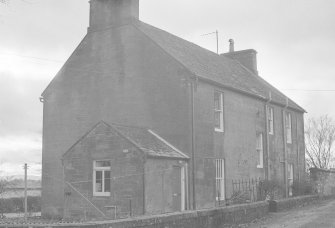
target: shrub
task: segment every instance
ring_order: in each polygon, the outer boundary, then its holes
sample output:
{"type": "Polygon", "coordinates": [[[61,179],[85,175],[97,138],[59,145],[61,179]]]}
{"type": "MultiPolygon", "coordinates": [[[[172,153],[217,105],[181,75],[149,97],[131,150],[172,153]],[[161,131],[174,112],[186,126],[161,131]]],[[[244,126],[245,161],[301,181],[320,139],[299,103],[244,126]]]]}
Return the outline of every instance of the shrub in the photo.
{"type": "Polygon", "coordinates": [[[238,191],[234,191],[231,196],[228,200],[227,205],[241,204],[245,203],[249,203],[251,199],[250,198],[249,194],[245,191],[236,190],[238,191]]]}
{"type": "Polygon", "coordinates": [[[275,180],[262,180],[264,181],[260,181],[258,189],[259,194],[259,198],[263,200],[273,200],[277,198],[282,198],[283,187],[282,186],[279,181],[275,180]]]}
{"type": "Polygon", "coordinates": [[[313,189],[313,184],[308,180],[302,180],[300,181],[294,181],[292,187],[293,191],[293,195],[295,196],[304,195],[308,195],[313,194],[314,190],[313,189]]]}
{"type": "MultiPolygon", "coordinates": [[[[6,198],[4,199],[0,199],[0,214],[5,213],[13,213],[24,212],[24,198],[6,198]]],[[[28,196],[27,201],[28,211],[31,212],[37,212],[41,211],[41,198],[40,196],[36,196],[32,197],[33,196],[28,196]]]]}

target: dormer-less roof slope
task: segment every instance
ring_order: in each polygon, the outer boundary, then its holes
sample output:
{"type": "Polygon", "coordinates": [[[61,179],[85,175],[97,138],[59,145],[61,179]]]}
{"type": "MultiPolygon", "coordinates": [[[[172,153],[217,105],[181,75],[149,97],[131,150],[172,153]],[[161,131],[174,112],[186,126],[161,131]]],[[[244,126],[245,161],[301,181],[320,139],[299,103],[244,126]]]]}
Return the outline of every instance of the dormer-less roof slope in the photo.
{"type": "MultiPolygon", "coordinates": [[[[132,45],[136,45],[136,43],[130,43],[137,39],[130,39],[129,34],[121,32],[127,29],[132,32],[131,35],[136,36],[139,40],[143,40],[143,36],[148,39],[144,42],[137,45],[142,45],[146,42],[153,42],[157,48],[171,56],[179,64],[199,79],[204,81],[261,99],[265,101],[270,100],[271,93],[271,102],[278,105],[284,106],[288,105],[288,107],[300,112],[306,111],[259,76],[250,71],[240,63],[223,55],[219,55],[169,33],[160,29],[154,27],[138,20],[133,21],[125,24],[102,29],[90,30],[81,43],[51,82],[42,94],[42,96],[46,96],[52,89],[54,84],[63,80],[68,71],[82,71],[81,77],[86,77],[91,74],[99,74],[102,68],[106,68],[103,72],[107,73],[107,66],[108,61],[122,61],[119,59],[115,59],[116,48],[122,49],[125,45],[129,50],[132,45]],[[98,53],[98,49],[92,48],[98,46],[92,42],[99,42],[105,45],[104,53],[98,53]],[[108,39],[117,33],[121,40],[108,39]],[[100,54],[104,56],[104,64],[100,58],[95,58],[100,54]],[[83,54],[82,49],[86,52],[94,52],[94,54],[83,54]]],[[[72,78],[74,77],[68,77],[68,81],[72,78]]]]}
{"type": "Polygon", "coordinates": [[[263,79],[257,75],[256,75],[243,66],[237,61],[221,55],[218,55],[199,46],[171,34],[167,32],[147,24],[140,21],[138,21],[133,24],[137,28],[167,53],[173,57],[193,74],[203,80],[214,83],[218,83],[222,86],[232,89],[267,100],[269,99],[270,92],[272,102],[284,106],[288,103],[288,107],[289,107],[301,112],[305,112],[305,110],[291,100],[286,98],[286,96],[263,79]]]}
{"type": "Polygon", "coordinates": [[[130,140],[134,143],[144,152],[149,156],[158,157],[165,157],[185,159],[190,159],[187,155],[183,153],[165,140],[152,130],[145,128],[120,125],[112,124],[111,126],[115,129],[125,137],[130,140]]]}
{"type": "Polygon", "coordinates": [[[98,123],[86,133],[73,145],[72,145],[68,151],[63,154],[63,158],[67,154],[79,143],[85,140],[88,135],[96,129],[101,126],[103,126],[115,132],[128,141],[144,153],[149,157],[164,158],[181,159],[185,160],[190,158],[188,156],[176,148],[161,137],[153,131],[147,128],[131,126],[120,125],[116,124],[109,124],[103,121],[101,121],[98,123]]]}

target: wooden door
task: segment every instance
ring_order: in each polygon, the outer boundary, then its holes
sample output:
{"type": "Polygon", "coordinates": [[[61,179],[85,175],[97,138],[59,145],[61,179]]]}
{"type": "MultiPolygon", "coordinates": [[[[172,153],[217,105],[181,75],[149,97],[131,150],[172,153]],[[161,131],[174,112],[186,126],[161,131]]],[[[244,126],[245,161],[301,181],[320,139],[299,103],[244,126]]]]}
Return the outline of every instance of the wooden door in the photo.
{"type": "Polygon", "coordinates": [[[181,193],[182,187],[182,183],[181,179],[182,175],[181,174],[182,168],[178,166],[174,166],[173,168],[172,181],[172,186],[173,184],[172,191],[172,203],[173,211],[181,211],[182,209],[182,191],[181,193]]]}

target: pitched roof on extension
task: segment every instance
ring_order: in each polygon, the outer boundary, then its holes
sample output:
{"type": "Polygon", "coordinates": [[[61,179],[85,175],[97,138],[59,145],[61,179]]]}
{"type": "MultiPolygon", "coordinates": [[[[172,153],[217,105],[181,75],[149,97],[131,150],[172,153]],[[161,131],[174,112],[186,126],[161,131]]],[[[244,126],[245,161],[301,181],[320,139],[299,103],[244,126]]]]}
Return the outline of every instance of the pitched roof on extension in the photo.
{"type": "Polygon", "coordinates": [[[223,55],[219,55],[169,33],[140,21],[138,21],[133,23],[137,29],[143,33],[167,53],[175,59],[193,74],[203,80],[221,85],[221,86],[242,92],[265,100],[269,100],[269,95],[271,92],[271,101],[274,103],[285,106],[288,101],[288,107],[304,113],[306,111],[287,97],[277,89],[264,80],[264,79],[253,73],[237,61],[229,58],[223,55]]]}
{"type": "Polygon", "coordinates": [[[185,159],[189,159],[189,157],[185,154],[173,146],[164,139],[150,129],[139,127],[119,125],[115,124],[111,124],[110,126],[121,134],[129,140],[139,148],[150,157],[174,158],[185,159]]]}
{"type": "Polygon", "coordinates": [[[157,134],[151,130],[143,127],[128,126],[116,124],[109,124],[103,121],[96,124],[70,147],[63,155],[63,157],[73,149],[76,145],[85,140],[88,135],[100,126],[104,126],[114,131],[122,137],[124,138],[139,149],[149,157],[165,158],[182,159],[189,159],[189,157],[185,154],[173,146],[157,134]]]}

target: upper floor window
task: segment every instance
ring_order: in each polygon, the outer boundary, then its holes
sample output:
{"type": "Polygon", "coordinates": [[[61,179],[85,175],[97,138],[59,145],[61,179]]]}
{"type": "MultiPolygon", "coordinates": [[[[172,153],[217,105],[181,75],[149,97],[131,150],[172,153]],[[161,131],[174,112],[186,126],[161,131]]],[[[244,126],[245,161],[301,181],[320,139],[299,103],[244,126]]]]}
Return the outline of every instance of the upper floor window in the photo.
{"type": "Polygon", "coordinates": [[[263,135],[262,133],[258,133],[256,137],[256,151],[258,158],[257,164],[257,168],[263,168],[263,135]]]}
{"type": "Polygon", "coordinates": [[[215,127],[215,131],[222,132],[224,131],[223,114],[223,93],[216,91],[214,93],[214,115],[215,127]]]}
{"type": "Polygon", "coordinates": [[[96,196],[110,196],[111,188],[111,162],[106,160],[101,160],[103,161],[94,161],[93,166],[93,195],[96,196]]]}
{"type": "Polygon", "coordinates": [[[292,128],[291,115],[290,113],[286,113],[285,120],[286,136],[286,142],[288,143],[292,143],[292,128]]]}
{"type": "Polygon", "coordinates": [[[274,134],[274,109],[272,107],[268,107],[268,133],[272,135],[274,134]]]}

